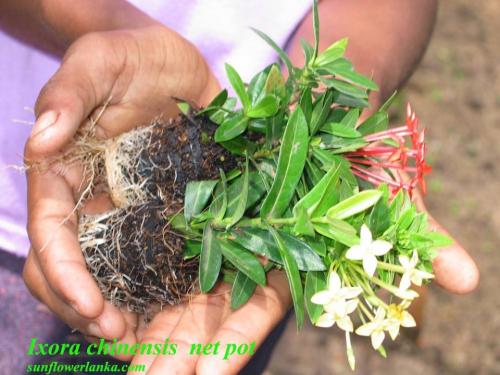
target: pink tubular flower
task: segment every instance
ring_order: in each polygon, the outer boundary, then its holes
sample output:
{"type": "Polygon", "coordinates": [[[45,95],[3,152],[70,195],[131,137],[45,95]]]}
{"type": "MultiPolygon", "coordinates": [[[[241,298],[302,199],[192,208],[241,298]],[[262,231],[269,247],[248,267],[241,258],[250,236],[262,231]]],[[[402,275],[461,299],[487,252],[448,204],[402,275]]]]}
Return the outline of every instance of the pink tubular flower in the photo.
{"type": "Polygon", "coordinates": [[[406,189],[410,195],[418,184],[424,194],[426,192],[425,175],[431,172],[432,168],[425,161],[426,150],[425,139],[425,130],[418,131],[418,119],[408,103],[407,108],[407,115],[405,125],[395,128],[371,134],[363,138],[370,144],[355,151],[346,153],[345,156],[350,163],[353,174],[377,186],[383,183],[387,184],[395,194],[399,189],[406,189]]]}

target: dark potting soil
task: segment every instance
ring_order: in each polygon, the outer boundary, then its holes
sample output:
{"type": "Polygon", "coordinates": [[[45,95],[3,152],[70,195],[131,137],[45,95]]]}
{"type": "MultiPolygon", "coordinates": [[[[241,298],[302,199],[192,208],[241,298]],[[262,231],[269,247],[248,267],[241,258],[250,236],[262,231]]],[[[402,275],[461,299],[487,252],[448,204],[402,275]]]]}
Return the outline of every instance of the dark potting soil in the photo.
{"type": "Polygon", "coordinates": [[[133,172],[132,180],[139,183],[147,178],[144,188],[154,199],[146,203],[117,210],[110,216],[104,217],[99,223],[99,229],[93,236],[95,245],[82,247],[90,271],[97,281],[106,298],[119,307],[126,306],[129,310],[141,313],[148,312],[152,305],[158,306],[179,304],[194,291],[194,286],[197,279],[198,262],[196,258],[187,260],[183,259],[184,237],[171,229],[167,217],[182,210],[184,193],[188,182],[195,180],[215,179],[219,177],[219,168],[227,172],[237,166],[237,160],[227,151],[212,140],[217,126],[204,117],[179,116],[175,121],[154,124],[150,146],[141,153],[138,169],[133,172]]]}

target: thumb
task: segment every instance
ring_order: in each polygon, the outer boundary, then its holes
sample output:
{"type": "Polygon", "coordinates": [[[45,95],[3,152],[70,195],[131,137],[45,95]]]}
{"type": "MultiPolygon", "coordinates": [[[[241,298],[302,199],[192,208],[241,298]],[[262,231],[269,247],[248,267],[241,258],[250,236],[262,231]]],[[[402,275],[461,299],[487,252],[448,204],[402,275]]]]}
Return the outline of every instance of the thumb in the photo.
{"type": "Polygon", "coordinates": [[[433,269],[437,283],[447,291],[458,294],[463,294],[471,292],[476,288],[479,282],[479,271],[474,261],[463,247],[433,218],[429,215],[430,226],[435,228],[437,231],[446,235],[453,239],[453,244],[448,247],[440,249],[437,257],[433,263],[433,269]]]}
{"type": "Polygon", "coordinates": [[[457,240],[454,239],[447,230],[436,221],[428,212],[425,206],[421,195],[417,192],[414,197],[415,203],[420,212],[426,212],[428,216],[430,228],[435,230],[451,238],[454,242],[450,246],[440,249],[436,258],[433,263],[433,269],[436,281],[440,286],[449,292],[459,294],[465,294],[473,291],[477,286],[479,282],[479,271],[477,265],[468,253],[457,240]]]}
{"type": "Polygon", "coordinates": [[[43,88],[40,93],[35,106],[36,121],[26,147],[26,155],[30,158],[44,157],[56,153],[71,140],[83,121],[88,117],[97,106],[103,103],[108,99],[113,83],[114,75],[112,69],[106,70],[104,66],[96,65],[96,57],[85,56],[89,53],[81,53],[81,48],[73,53],[71,48],[68,52],[59,69],[43,88]]]}

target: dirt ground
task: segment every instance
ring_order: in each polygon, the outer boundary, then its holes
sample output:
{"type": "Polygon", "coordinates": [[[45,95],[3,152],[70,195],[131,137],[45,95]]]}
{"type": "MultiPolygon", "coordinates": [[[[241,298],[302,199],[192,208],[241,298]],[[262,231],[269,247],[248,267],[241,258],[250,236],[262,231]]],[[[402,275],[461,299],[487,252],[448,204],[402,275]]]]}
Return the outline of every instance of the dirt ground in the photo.
{"type": "MultiPolygon", "coordinates": [[[[440,1],[439,16],[432,42],[422,63],[402,93],[401,106],[407,99],[411,102],[428,130],[429,159],[435,170],[429,178],[428,207],[434,216],[451,231],[477,260],[481,273],[481,281],[477,292],[467,296],[454,296],[445,293],[437,287],[431,287],[419,340],[401,338],[388,348],[388,359],[383,359],[369,347],[369,341],[360,338],[353,341],[358,366],[354,374],[457,375],[489,375],[500,374],[500,282],[500,252],[497,247],[500,243],[500,212],[497,201],[500,190],[500,170],[496,162],[500,159],[500,48],[500,2],[492,0],[440,1]]],[[[290,320],[286,333],[273,357],[268,375],[352,374],[346,363],[344,347],[344,336],[336,331],[307,327],[297,336],[295,322],[290,320]]]]}

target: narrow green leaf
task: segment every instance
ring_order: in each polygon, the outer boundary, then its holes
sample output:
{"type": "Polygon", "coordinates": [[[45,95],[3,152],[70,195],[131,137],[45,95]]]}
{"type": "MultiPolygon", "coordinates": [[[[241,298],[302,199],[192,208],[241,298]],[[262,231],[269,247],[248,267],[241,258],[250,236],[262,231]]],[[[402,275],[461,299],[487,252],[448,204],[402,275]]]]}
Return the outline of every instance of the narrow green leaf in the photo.
{"type": "Polygon", "coordinates": [[[277,64],[273,64],[270,69],[264,86],[263,90],[265,94],[271,94],[282,98],[286,95],[285,82],[283,76],[279,67],[277,64]]]}
{"type": "MultiPolygon", "coordinates": [[[[278,248],[270,232],[259,228],[247,227],[231,231],[234,235],[233,241],[239,244],[248,250],[254,253],[265,257],[278,264],[283,264],[278,248]]],[[[321,258],[317,253],[309,244],[302,241],[296,237],[283,232],[279,232],[282,239],[286,246],[297,263],[299,270],[303,271],[318,270],[325,270],[325,266],[321,258]]]]}
{"type": "Polygon", "coordinates": [[[228,112],[232,112],[235,107],[237,102],[236,98],[230,97],[229,97],[224,104],[221,109],[219,109],[209,115],[210,120],[217,124],[221,124],[228,116],[228,112]]]}
{"type": "Polygon", "coordinates": [[[312,303],[311,300],[312,296],[318,292],[326,289],[326,278],[324,272],[313,271],[309,271],[306,276],[305,287],[304,291],[306,306],[307,311],[312,324],[315,324],[321,315],[323,311],[323,307],[320,305],[312,303]]]}
{"type": "Polygon", "coordinates": [[[226,63],[225,66],[227,76],[234,90],[238,96],[243,107],[245,111],[250,107],[251,103],[247,92],[244,84],[240,76],[234,68],[230,65],[226,63]]]}
{"type": "Polygon", "coordinates": [[[321,129],[321,131],[340,137],[347,138],[358,138],[362,136],[360,132],[353,128],[349,126],[347,126],[341,123],[326,123],[321,129]]]}
{"type": "Polygon", "coordinates": [[[319,17],[318,4],[318,0],[314,0],[313,3],[313,20],[314,40],[314,47],[313,58],[314,60],[318,56],[319,42],[320,35],[319,32],[319,17]]]}
{"type": "Polygon", "coordinates": [[[278,247],[283,263],[288,280],[294,307],[298,330],[302,327],[304,320],[304,297],[301,276],[296,262],[294,258],[290,253],[289,250],[284,243],[279,233],[274,228],[268,227],[278,247]]]}
{"type": "Polygon", "coordinates": [[[359,88],[349,83],[335,79],[321,78],[321,81],[328,87],[334,88],[341,93],[356,98],[367,99],[368,95],[365,89],[359,88]]]}
{"type": "Polygon", "coordinates": [[[190,181],[186,186],[184,206],[184,215],[187,222],[188,222],[202,211],[208,201],[217,182],[216,180],[204,180],[202,181],[190,181]]]}
{"type": "Polygon", "coordinates": [[[202,114],[206,114],[208,115],[213,113],[225,104],[228,97],[228,93],[226,89],[224,89],[213,99],[207,107],[200,111],[196,113],[196,117],[202,114]]]}
{"type": "Polygon", "coordinates": [[[379,89],[376,83],[370,79],[356,72],[350,67],[340,65],[336,66],[332,65],[326,68],[329,73],[346,81],[355,85],[375,91],[379,89]]]}
{"type": "Polygon", "coordinates": [[[378,190],[365,190],[345,200],[340,202],[328,210],[327,215],[328,217],[336,219],[344,219],[350,217],[367,209],[371,207],[379,200],[382,195],[382,192],[378,190]]]}
{"type": "Polygon", "coordinates": [[[380,112],[386,112],[388,109],[392,104],[396,98],[399,92],[395,91],[393,93],[385,102],[379,109],[380,112]]]}
{"type": "Polygon", "coordinates": [[[218,240],[214,235],[210,222],[206,223],[203,234],[202,247],[200,256],[199,273],[200,288],[202,293],[208,293],[214,286],[218,278],[222,261],[222,255],[218,240]]]}
{"type": "Polygon", "coordinates": [[[284,133],[279,155],[276,176],[270,191],[265,199],[261,208],[261,217],[278,217],[285,211],[291,200],[295,192],[295,188],[301,177],[307,155],[308,147],[308,128],[306,120],[300,107],[297,107],[290,117],[284,133]]]}
{"type": "Polygon", "coordinates": [[[216,129],[214,136],[214,140],[218,143],[228,141],[238,136],[243,133],[246,129],[248,125],[248,118],[241,113],[237,113],[229,117],[216,129]]]}
{"type": "Polygon", "coordinates": [[[247,302],[253,294],[257,285],[255,282],[248,277],[242,272],[238,271],[234,280],[233,283],[231,295],[231,309],[236,310],[247,302]]]}
{"type": "Polygon", "coordinates": [[[309,124],[310,132],[311,135],[314,135],[317,131],[324,123],[329,116],[331,111],[331,107],[333,102],[333,94],[330,90],[321,95],[321,97],[315,102],[311,117],[309,124]]]}
{"type": "Polygon", "coordinates": [[[330,218],[328,223],[315,223],[314,226],[315,230],[320,234],[328,238],[330,238],[343,244],[349,247],[359,244],[359,238],[357,237],[355,228],[346,222],[341,220],[335,219],[330,218]]]}
{"type": "Polygon", "coordinates": [[[248,158],[245,164],[245,173],[244,171],[240,194],[238,196],[237,203],[234,211],[228,219],[226,223],[226,227],[228,228],[232,226],[238,222],[243,216],[247,206],[248,197],[249,189],[249,177],[248,158]]]}
{"type": "Polygon", "coordinates": [[[321,53],[315,60],[314,66],[318,66],[317,67],[329,64],[340,58],[344,55],[348,42],[348,38],[343,38],[333,44],[321,53]]]}
{"type": "Polygon", "coordinates": [[[304,66],[308,66],[311,62],[313,58],[314,54],[314,47],[303,38],[301,38],[300,41],[304,56],[304,62],[305,60],[304,66]]]}
{"type": "Polygon", "coordinates": [[[192,240],[187,240],[184,248],[183,255],[184,259],[189,259],[194,257],[200,254],[201,253],[201,249],[202,247],[201,242],[192,240]]]}
{"type": "Polygon", "coordinates": [[[290,76],[294,75],[294,71],[293,66],[286,52],[277,45],[268,35],[261,31],[257,29],[253,28],[250,28],[256,33],[277,52],[280,58],[286,66],[290,76]]]}
{"type": "Polygon", "coordinates": [[[209,209],[213,216],[215,221],[218,222],[222,221],[226,213],[228,205],[228,201],[227,182],[225,174],[223,170],[220,170],[220,174],[221,178],[216,190],[215,195],[216,197],[211,204],[209,209]]]}
{"type": "Polygon", "coordinates": [[[380,112],[376,112],[369,117],[358,127],[358,131],[364,136],[377,132],[382,131],[387,129],[388,127],[389,120],[387,112],[382,112],[378,111],[380,112]]]}
{"type": "Polygon", "coordinates": [[[275,96],[271,95],[267,95],[262,98],[253,106],[247,111],[247,116],[251,118],[263,118],[270,117],[276,114],[279,108],[278,102],[275,96]]]}
{"type": "Polygon", "coordinates": [[[332,165],[331,169],[323,177],[312,190],[295,205],[293,209],[294,214],[296,214],[300,208],[306,209],[311,217],[323,215],[338,199],[338,196],[336,192],[336,186],[339,180],[340,165],[332,165]]]}
{"type": "MultiPolygon", "coordinates": [[[[300,205],[297,209],[295,214],[296,218],[296,223],[293,230],[296,235],[301,235],[314,236],[315,234],[314,228],[312,224],[305,208],[300,205]]],[[[295,207],[294,210],[295,212],[295,207]]]]}
{"type": "Polygon", "coordinates": [[[263,267],[256,257],[245,249],[233,241],[228,241],[220,240],[220,249],[225,258],[231,262],[236,268],[258,284],[264,286],[266,283],[266,276],[263,267]]]}

